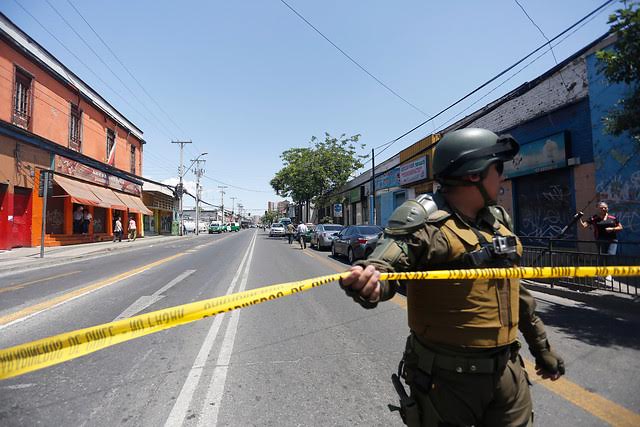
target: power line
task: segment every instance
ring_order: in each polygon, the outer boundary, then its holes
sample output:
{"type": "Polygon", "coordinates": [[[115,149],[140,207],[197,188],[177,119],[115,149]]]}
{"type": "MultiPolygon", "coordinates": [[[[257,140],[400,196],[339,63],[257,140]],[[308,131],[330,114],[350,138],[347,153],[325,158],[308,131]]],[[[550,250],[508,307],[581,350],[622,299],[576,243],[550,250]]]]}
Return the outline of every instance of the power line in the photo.
{"type": "Polygon", "coordinates": [[[203,177],[220,184],[228,186],[232,188],[233,188],[245,191],[261,193],[267,193],[271,194],[274,192],[270,191],[260,190],[250,189],[226,183],[206,175],[203,175],[203,177]]]}
{"type": "Polygon", "coordinates": [[[556,40],[607,6],[615,0],[607,0],[606,2],[557,35],[547,43],[545,43],[528,54],[484,83],[479,86],[439,112],[396,138],[373,149],[385,147],[380,153],[380,154],[398,141],[444,113],[495,81],[513,69],[552,42],[556,40]]]}
{"type": "MultiPolygon", "coordinates": [[[[56,41],[71,55],[90,72],[107,88],[129,106],[132,110],[138,114],[150,124],[152,123],[148,118],[134,107],[126,98],[121,95],[103,79],[90,67],[72,51],[59,39],[50,31],[32,14],[16,0],[13,1],[28,15],[47,33],[56,41]]],[[[162,130],[161,133],[164,133],[168,138],[172,138],[162,130]]]]}
{"type": "Polygon", "coordinates": [[[110,47],[93,27],[75,6],[70,0],[66,0],[69,4],[76,12],[86,24],[90,28],[94,34],[102,43],[109,51],[118,62],[129,75],[137,84],[151,100],[165,115],[178,130],[184,134],[186,134],[183,129],[179,126],[154,98],[131,72],[110,47]]]}
{"type": "Polygon", "coordinates": [[[279,0],[296,15],[311,28],[323,38],[360,69],[395,96],[414,109],[423,115],[428,117],[428,114],[407,100],[383,82],[367,70],[348,54],[326,36],[310,22],[296,10],[285,1],[283,0],[279,0]]]}
{"type": "MultiPolygon", "coordinates": [[[[153,118],[160,124],[164,126],[162,122],[138,97],[127,85],[115,72],[102,58],[70,23],[56,8],[49,0],[45,0],[47,3],[54,11],[73,32],[84,44],[113,75],[122,85],[143,107],[146,111],[150,113],[153,118]]],[[[169,129],[165,127],[164,129],[171,133],[169,129]]]]}

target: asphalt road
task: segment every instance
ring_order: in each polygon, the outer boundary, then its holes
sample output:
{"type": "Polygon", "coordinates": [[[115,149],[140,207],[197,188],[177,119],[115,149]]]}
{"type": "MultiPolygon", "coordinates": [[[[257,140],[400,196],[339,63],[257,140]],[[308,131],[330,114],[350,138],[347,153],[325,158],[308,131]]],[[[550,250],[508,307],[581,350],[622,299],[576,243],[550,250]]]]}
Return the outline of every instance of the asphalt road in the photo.
{"type": "MultiPolygon", "coordinates": [[[[306,292],[149,335],[64,363],[0,382],[0,425],[100,425],[172,425],[296,426],[301,425],[402,425],[397,414],[390,413],[386,404],[398,404],[389,377],[396,370],[407,333],[405,299],[399,296],[371,311],[355,305],[336,285],[326,285],[306,292]]],[[[284,239],[270,238],[260,230],[244,230],[238,233],[183,239],[2,278],[0,285],[0,348],[159,309],[268,285],[338,272],[348,268],[344,262],[330,258],[329,253],[289,246],[284,239]]],[[[540,314],[547,325],[551,343],[567,360],[567,380],[535,382],[532,388],[537,425],[572,426],[639,425],[640,399],[639,315],[599,310],[559,297],[537,293],[540,314]]]]}

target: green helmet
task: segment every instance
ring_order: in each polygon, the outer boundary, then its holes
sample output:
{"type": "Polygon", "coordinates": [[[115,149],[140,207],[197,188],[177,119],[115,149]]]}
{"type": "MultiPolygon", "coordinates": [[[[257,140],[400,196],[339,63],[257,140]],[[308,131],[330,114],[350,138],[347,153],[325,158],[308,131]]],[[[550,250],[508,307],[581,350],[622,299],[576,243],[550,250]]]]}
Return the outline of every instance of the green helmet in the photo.
{"type": "Polygon", "coordinates": [[[519,150],[519,144],[510,134],[499,136],[489,130],[478,128],[464,128],[446,134],[438,143],[435,149],[433,160],[434,178],[442,183],[447,178],[458,178],[466,175],[481,174],[492,164],[512,160],[519,150]]]}

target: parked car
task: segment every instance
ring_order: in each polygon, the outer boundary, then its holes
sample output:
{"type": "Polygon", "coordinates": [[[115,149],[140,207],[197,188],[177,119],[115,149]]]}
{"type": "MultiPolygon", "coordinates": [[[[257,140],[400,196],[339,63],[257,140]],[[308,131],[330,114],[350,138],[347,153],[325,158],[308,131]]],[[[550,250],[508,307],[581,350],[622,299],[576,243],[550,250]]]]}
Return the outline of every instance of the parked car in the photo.
{"type": "Polygon", "coordinates": [[[270,228],[269,235],[269,237],[280,237],[285,236],[285,228],[283,224],[279,223],[273,223],[270,228]]]}
{"type": "Polygon", "coordinates": [[[372,252],[376,245],[379,237],[383,233],[383,228],[379,226],[367,225],[354,225],[346,227],[337,234],[332,242],[332,255],[335,257],[343,255],[348,257],[349,263],[353,263],[356,260],[366,258],[372,252]]]}
{"type": "Polygon", "coordinates": [[[311,247],[316,247],[320,250],[331,247],[331,244],[334,238],[343,228],[343,226],[338,224],[318,224],[312,234],[310,244],[311,247]]]}
{"type": "Polygon", "coordinates": [[[196,228],[195,221],[191,219],[184,219],[183,222],[183,234],[194,233],[196,228]]]}
{"type": "Polygon", "coordinates": [[[199,222],[198,232],[201,233],[206,233],[208,230],[208,224],[206,221],[203,221],[199,222]]]}
{"type": "Polygon", "coordinates": [[[285,228],[286,229],[288,225],[292,223],[292,220],[289,218],[284,217],[284,218],[279,219],[279,221],[285,228]]]}
{"type": "Polygon", "coordinates": [[[208,229],[209,234],[215,233],[219,233],[223,232],[223,227],[220,221],[212,221],[209,226],[208,229]]]}
{"type": "Polygon", "coordinates": [[[236,222],[232,222],[234,223],[230,223],[230,231],[236,232],[240,231],[240,224],[236,222]]]}

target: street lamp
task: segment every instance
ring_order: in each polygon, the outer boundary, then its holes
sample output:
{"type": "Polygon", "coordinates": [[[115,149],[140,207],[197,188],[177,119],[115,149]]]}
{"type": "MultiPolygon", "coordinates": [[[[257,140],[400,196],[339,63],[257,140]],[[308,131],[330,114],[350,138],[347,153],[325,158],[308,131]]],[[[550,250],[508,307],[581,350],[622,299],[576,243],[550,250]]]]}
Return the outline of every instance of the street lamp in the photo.
{"type": "Polygon", "coordinates": [[[200,160],[200,157],[207,155],[209,153],[205,152],[197,156],[196,159],[192,160],[192,163],[189,169],[195,164],[197,164],[196,169],[194,172],[197,178],[196,185],[196,192],[195,197],[196,201],[195,212],[195,234],[199,236],[199,206],[200,194],[201,190],[199,182],[200,182],[200,178],[203,174],[204,170],[199,166],[200,162],[204,162],[206,160],[200,160]]]}

